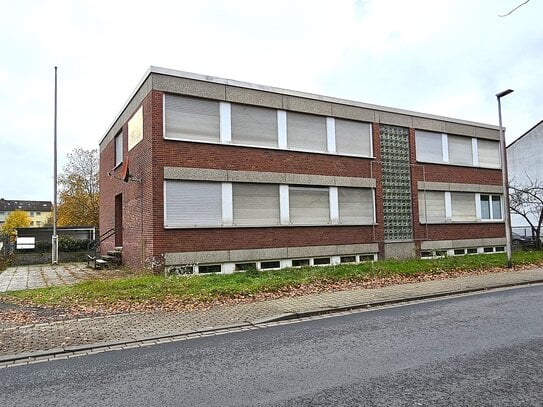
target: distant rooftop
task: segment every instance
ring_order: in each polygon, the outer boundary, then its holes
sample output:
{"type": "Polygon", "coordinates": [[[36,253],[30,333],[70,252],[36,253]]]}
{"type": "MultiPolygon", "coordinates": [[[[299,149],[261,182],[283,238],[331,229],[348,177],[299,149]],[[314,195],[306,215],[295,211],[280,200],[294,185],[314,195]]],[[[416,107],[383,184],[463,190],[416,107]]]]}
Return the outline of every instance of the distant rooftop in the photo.
{"type": "Polygon", "coordinates": [[[38,201],[16,200],[6,200],[2,198],[0,200],[0,211],[14,211],[18,210],[27,211],[32,211],[36,212],[40,211],[47,212],[51,212],[52,208],[52,203],[49,201],[38,201]]]}

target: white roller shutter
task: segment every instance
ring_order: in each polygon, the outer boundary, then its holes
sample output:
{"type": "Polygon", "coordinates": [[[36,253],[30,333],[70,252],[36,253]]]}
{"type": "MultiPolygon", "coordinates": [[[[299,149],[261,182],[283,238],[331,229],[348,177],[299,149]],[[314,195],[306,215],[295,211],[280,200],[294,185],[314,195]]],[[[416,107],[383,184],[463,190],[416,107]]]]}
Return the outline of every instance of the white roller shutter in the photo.
{"type": "Polygon", "coordinates": [[[277,111],[273,109],[236,104],[232,104],[231,109],[232,141],[234,143],[251,145],[276,147],[278,146],[277,111]]]}
{"type": "Polygon", "coordinates": [[[477,220],[476,215],[475,193],[469,193],[451,192],[452,218],[452,222],[469,222],[477,220]]]}
{"type": "Polygon", "coordinates": [[[165,137],[170,138],[184,140],[204,141],[219,142],[220,127],[219,112],[219,101],[208,100],[167,94],[165,96],[165,137]]]}
{"type": "Polygon", "coordinates": [[[370,151],[371,145],[370,139],[371,133],[369,123],[358,122],[349,120],[335,119],[336,151],[341,154],[349,154],[363,156],[371,156],[372,152],[370,151]]]}
{"type": "Polygon", "coordinates": [[[495,141],[479,139],[477,140],[478,146],[478,155],[479,165],[482,167],[496,168],[500,168],[500,151],[499,142],[495,141]]]}
{"type": "Polygon", "coordinates": [[[330,221],[329,192],[329,188],[309,187],[297,187],[291,186],[289,189],[289,198],[290,222],[294,224],[328,224],[330,221]]]}
{"type": "Polygon", "coordinates": [[[373,224],[373,194],[371,189],[367,188],[352,188],[340,187],[338,190],[339,212],[339,219],[341,224],[373,224]]]}
{"type": "Polygon", "coordinates": [[[453,164],[468,165],[473,165],[472,141],[471,137],[455,136],[448,135],[449,163],[453,164]]]}
{"type": "Polygon", "coordinates": [[[326,118],[321,116],[290,112],[287,112],[287,133],[288,147],[292,149],[297,149],[322,152],[327,152],[327,139],[326,118]]]}
{"type": "Polygon", "coordinates": [[[271,184],[255,184],[235,183],[233,186],[233,203],[234,225],[276,225],[280,223],[279,210],[279,186],[271,184]]]}
{"type": "Polygon", "coordinates": [[[433,132],[422,131],[416,130],[415,136],[416,138],[416,160],[423,162],[434,162],[439,163],[443,162],[442,134],[433,132]]]}
{"type": "Polygon", "coordinates": [[[445,196],[444,192],[438,191],[419,191],[419,217],[420,223],[442,223],[446,221],[445,202],[445,196]]]}
{"type": "Polygon", "coordinates": [[[221,183],[215,182],[194,182],[188,181],[166,180],[164,185],[165,191],[165,227],[190,227],[213,226],[221,226],[222,222],[222,212],[221,183]]]}

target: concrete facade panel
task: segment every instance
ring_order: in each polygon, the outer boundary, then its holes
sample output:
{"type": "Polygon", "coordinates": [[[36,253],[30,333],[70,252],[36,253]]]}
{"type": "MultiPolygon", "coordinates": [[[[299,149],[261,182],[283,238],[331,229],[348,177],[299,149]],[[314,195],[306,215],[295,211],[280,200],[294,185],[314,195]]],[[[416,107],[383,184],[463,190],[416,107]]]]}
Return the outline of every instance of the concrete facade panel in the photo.
{"type": "Polygon", "coordinates": [[[282,173],[268,172],[246,171],[228,171],[228,182],[262,183],[285,184],[286,174],[282,173]]]}
{"type": "Polygon", "coordinates": [[[449,122],[445,122],[445,132],[449,134],[458,135],[462,135],[466,136],[475,137],[475,127],[467,125],[457,123],[449,122]]]}
{"type": "Polygon", "coordinates": [[[334,185],[340,187],[352,187],[371,188],[375,188],[376,184],[376,180],[373,178],[365,178],[343,177],[335,177],[334,185]]]}
{"type": "Polygon", "coordinates": [[[201,97],[210,99],[225,100],[226,96],[226,87],[225,85],[202,81],[157,74],[152,74],[152,81],[153,89],[169,93],[173,93],[191,96],[201,97]]]}
{"type": "Polygon", "coordinates": [[[165,261],[165,265],[178,265],[187,264],[210,263],[218,263],[228,261],[229,257],[228,251],[203,251],[199,252],[191,252],[169,253],[165,253],[164,257],[165,261]]]}
{"type": "Polygon", "coordinates": [[[228,181],[228,172],[224,170],[201,168],[194,168],[172,167],[164,167],[164,179],[183,180],[191,180],[214,181],[228,181]]]}
{"type": "Polygon", "coordinates": [[[279,109],[283,109],[283,96],[279,94],[268,92],[243,88],[230,86],[226,86],[226,101],[235,103],[246,104],[279,109]]]}
{"type": "Polygon", "coordinates": [[[400,260],[412,258],[416,256],[416,246],[414,242],[400,242],[386,243],[385,241],[384,248],[384,259],[393,259],[400,260]]]}
{"type": "Polygon", "coordinates": [[[248,261],[269,260],[273,260],[282,259],[287,257],[287,248],[269,248],[265,249],[238,250],[233,250],[229,252],[229,261],[234,262],[248,261]]]}
{"type": "Polygon", "coordinates": [[[332,109],[331,114],[334,117],[367,122],[375,122],[375,111],[358,107],[332,103],[331,108],[332,109]]]}
{"type": "Polygon", "coordinates": [[[445,132],[445,123],[442,121],[435,120],[419,117],[414,116],[412,119],[413,123],[412,122],[412,127],[418,130],[432,131],[441,133],[445,132]]]}
{"type": "Polygon", "coordinates": [[[412,127],[412,118],[413,117],[399,114],[380,111],[376,111],[376,121],[382,124],[398,126],[411,128],[412,127]]]}
{"type": "Polygon", "coordinates": [[[475,135],[477,138],[493,140],[498,141],[500,140],[499,134],[499,130],[484,128],[480,127],[476,127],[475,130],[475,135]]]}
{"type": "Polygon", "coordinates": [[[322,101],[303,98],[293,96],[289,96],[283,95],[283,109],[312,114],[328,116],[332,116],[331,103],[322,101]]]}

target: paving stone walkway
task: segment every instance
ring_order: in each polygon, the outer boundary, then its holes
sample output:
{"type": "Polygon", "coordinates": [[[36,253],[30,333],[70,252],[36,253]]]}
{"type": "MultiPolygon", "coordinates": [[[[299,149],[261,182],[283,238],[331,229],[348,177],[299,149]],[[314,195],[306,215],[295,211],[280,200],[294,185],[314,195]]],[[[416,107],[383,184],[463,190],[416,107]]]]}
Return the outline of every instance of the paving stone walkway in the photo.
{"type": "Polygon", "coordinates": [[[28,265],[11,267],[0,273],[0,292],[49,287],[54,286],[74,284],[86,280],[100,278],[104,271],[91,269],[84,263],[62,263],[57,265],[48,264],[34,265],[28,265]]]}
{"type": "Polygon", "coordinates": [[[11,327],[0,329],[0,362],[12,359],[21,354],[30,355],[51,351],[60,352],[74,349],[78,346],[106,346],[113,343],[140,341],[169,336],[198,333],[206,330],[255,325],[267,320],[279,319],[288,316],[295,318],[335,310],[343,310],[393,302],[426,298],[447,294],[453,294],[528,283],[543,283],[543,268],[523,271],[507,272],[467,276],[450,279],[398,285],[372,289],[360,289],[316,294],[227,306],[216,306],[205,311],[132,313],[93,318],[62,321],[27,326],[11,327]]]}

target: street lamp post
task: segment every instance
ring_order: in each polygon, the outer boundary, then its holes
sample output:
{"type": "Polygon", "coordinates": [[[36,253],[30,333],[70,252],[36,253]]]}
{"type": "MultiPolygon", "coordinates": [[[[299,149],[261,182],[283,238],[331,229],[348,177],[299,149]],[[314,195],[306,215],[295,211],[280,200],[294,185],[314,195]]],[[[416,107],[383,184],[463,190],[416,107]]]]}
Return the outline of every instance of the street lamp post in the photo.
{"type": "Polygon", "coordinates": [[[58,264],[58,246],[57,223],[58,212],[57,209],[57,68],[55,65],[54,70],[55,75],[54,90],[54,181],[53,224],[52,247],[52,264],[58,264]]]}
{"type": "Polygon", "coordinates": [[[512,246],[511,223],[510,213],[509,192],[509,187],[507,163],[507,157],[504,133],[502,123],[501,102],[501,98],[513,92],[510,88],[506,90],[498,93],[496,95],[498,103],[499,123],[500,147],[501,151],[502,173],[502,178],[504,202],[504,211],[506,235],[506,242],[507,264],[508,269],[512,267],[512,246]]]}

